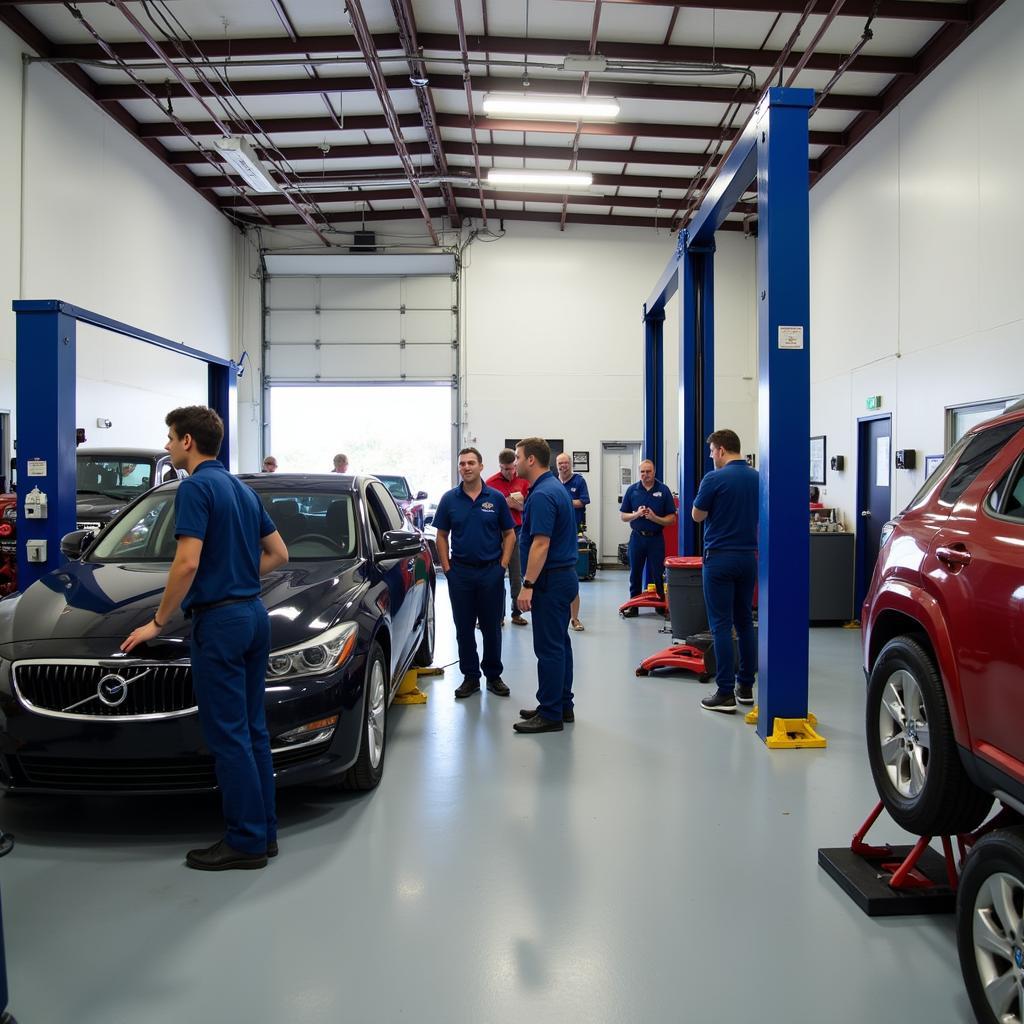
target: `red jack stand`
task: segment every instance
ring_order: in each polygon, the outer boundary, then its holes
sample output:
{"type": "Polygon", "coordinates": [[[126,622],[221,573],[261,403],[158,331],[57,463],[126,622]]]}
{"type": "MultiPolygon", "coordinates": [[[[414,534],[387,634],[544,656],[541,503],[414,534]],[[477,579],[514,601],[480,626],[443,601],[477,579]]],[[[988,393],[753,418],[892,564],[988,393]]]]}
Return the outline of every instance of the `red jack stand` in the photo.
{"type": "Polygon", "coordinates": [[[636,676],[645,676],[656,670],[679,670],[693,673],[698,676],[701,683],[706,683],[713,677],[713,672],[709,672],[705,663],[705,651],[689,644],[675,644],[644,659],[636,670],[636,676]]]}
{"type": "Polygon", "coordinates": [[[818,849],[818,863],[868,916],[897,916],[915,914],[955,913],[958,872],[969,846],[993,825],[984,826],[976,833],[958,836],[959,866],[954,856],[951,836],[941,836],[943,856],[929,846],[932,836],[921,837],[913,846],[874,846],[865,842],[865,836],[882,811],[881,800],[855,834],[849,847],[818,849]]]}
{"type": "Polygon", "coordinates": [[[667,616],[668,612],[667,601],[665,597],[658,595],[655,590],[645,591],[638,595],[629,599],[619,607],[620,616],[628,609],[652,608],[661,614],[667,616]]]}

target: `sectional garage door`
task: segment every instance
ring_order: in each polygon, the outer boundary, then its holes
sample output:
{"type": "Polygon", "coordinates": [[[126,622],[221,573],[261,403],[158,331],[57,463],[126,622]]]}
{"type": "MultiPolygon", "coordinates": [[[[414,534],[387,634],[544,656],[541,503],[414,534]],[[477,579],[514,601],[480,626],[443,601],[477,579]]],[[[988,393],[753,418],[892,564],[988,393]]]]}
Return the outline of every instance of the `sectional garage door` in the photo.
{"type": "Polygon", "coordinates": [[[444,382],[455,385],[457,370],[457,285],[451,276],[271,276],[265,278],[264,385],[360,382],[444,382]]]}

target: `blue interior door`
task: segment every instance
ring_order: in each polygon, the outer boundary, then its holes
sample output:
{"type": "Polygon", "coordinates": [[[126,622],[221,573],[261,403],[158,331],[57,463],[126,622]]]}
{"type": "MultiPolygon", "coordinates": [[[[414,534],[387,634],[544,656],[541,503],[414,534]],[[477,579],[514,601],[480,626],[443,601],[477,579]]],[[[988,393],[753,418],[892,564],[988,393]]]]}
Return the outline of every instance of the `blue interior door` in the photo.
{"type": "Polygon", "coordinates": [[[859,614],[879,552],[882,527],[891,516],[892,455],[891,444],[891,418],[883,417],[860,422],[858,434],[858,494],[856,531],[858,560],[855,614],[859,614]]]}

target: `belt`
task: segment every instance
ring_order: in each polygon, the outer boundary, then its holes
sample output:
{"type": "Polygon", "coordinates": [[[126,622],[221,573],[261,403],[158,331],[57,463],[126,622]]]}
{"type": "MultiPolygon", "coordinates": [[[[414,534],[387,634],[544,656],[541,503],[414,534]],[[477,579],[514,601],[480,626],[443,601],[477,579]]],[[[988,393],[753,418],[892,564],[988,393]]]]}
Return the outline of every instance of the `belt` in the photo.
{"type": "Polygon", "coordinates": [[[459,565],[477,568],[486,568],[494,566],[498,564],[500,560],[499,558],[485,561],[474,561],[455,556],[449,560],[459,565]]]}
{"type": "Polygon", "coordinates": [[[638,530],[632,531],[639,536],[648,537],[654,537],[659,535],[661,531],[650,532],[646,532],[638,530]]]}
{"type": "Polygon", "coordinates": [[[248,602],[257,599],[260,594],[256,594],[247,596],[227,598],[219,601],[200,604],[193,604],[185,613],[185,618],[192,618],[194,614],[203,612],[230,605],[248,602]]]}

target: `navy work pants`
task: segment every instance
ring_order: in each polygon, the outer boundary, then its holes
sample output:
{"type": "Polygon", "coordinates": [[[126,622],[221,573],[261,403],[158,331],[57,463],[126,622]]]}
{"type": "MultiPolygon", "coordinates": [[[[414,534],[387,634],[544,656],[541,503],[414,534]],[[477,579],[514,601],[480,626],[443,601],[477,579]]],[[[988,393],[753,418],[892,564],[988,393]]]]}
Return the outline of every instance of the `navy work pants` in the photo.
{"type": "Polygon", "coordinates": [[[508,568],[511,616],[515,617],[521,614],[517,606],[517,599],[521,591],[522,572],[520,547],[519,543],[521,531],[521,526],[516,526],[514,530],[515,534],[515,540],[508,568]]]}
{"type": "Polygon", "coordinates": [[[191,644],[191,669],[204,739],[214,759],[226,825],[226,840],[231,847],[248,854],[262,853],[277,836],[274,775],[265,715],[265,677],[270,644],[269,616],[260,599],[256,599],[195,612],[191,644]]]}
{"type": "Polygon", "coordinates": [[[639,595],[644,589],[644,571],[646,566],[648,581],[656,584],[658,594],[663,596],[663,582],[665,551],[664,537],[661,531],[653,536],[645,536],[634,530],[631,534],[628,549],[630,569],[630,598],[639,595]]]}
{"type": "Polygon", "coordinates": [[[706,608],[713,638],[717,672],[716,680],[719,690],[732,691],[737,683],[744,687],[752,687],[757,666],[756,634],[753,625],[752,603],[757,576],[757,553],[752,551],[715,550],[706,552],[703,561],[702,581],[706,608]],[[736,631],[739,653],[739,668],[736,672],[732,633],[734,626],[736,631]]]}
{"type": "Polygon", "coordinates": [[[460,671],[467,679],[480,678],[482,668],[486,679],[500,678],[503,668],[501,657],[501,620],[504,601],[504,570],[497,560],[491,565],[479,567],[456,561],[451,562],[447,575],[449,594],[456,629],[460,671]],[[482,663],[478,654],[474,630],[476,622],[480,623],[483,648],[482,663]]]}
{"type": "Polygon", "coordinates": [[[575,566],[545,570],[535,583],[531,597],[533,644],[538,663],[538,704],[542,718],[561,722],[564,712],[573,709],[573,658],[568,629],[571,605],[579,590],[579,583],[575,566]]]}

